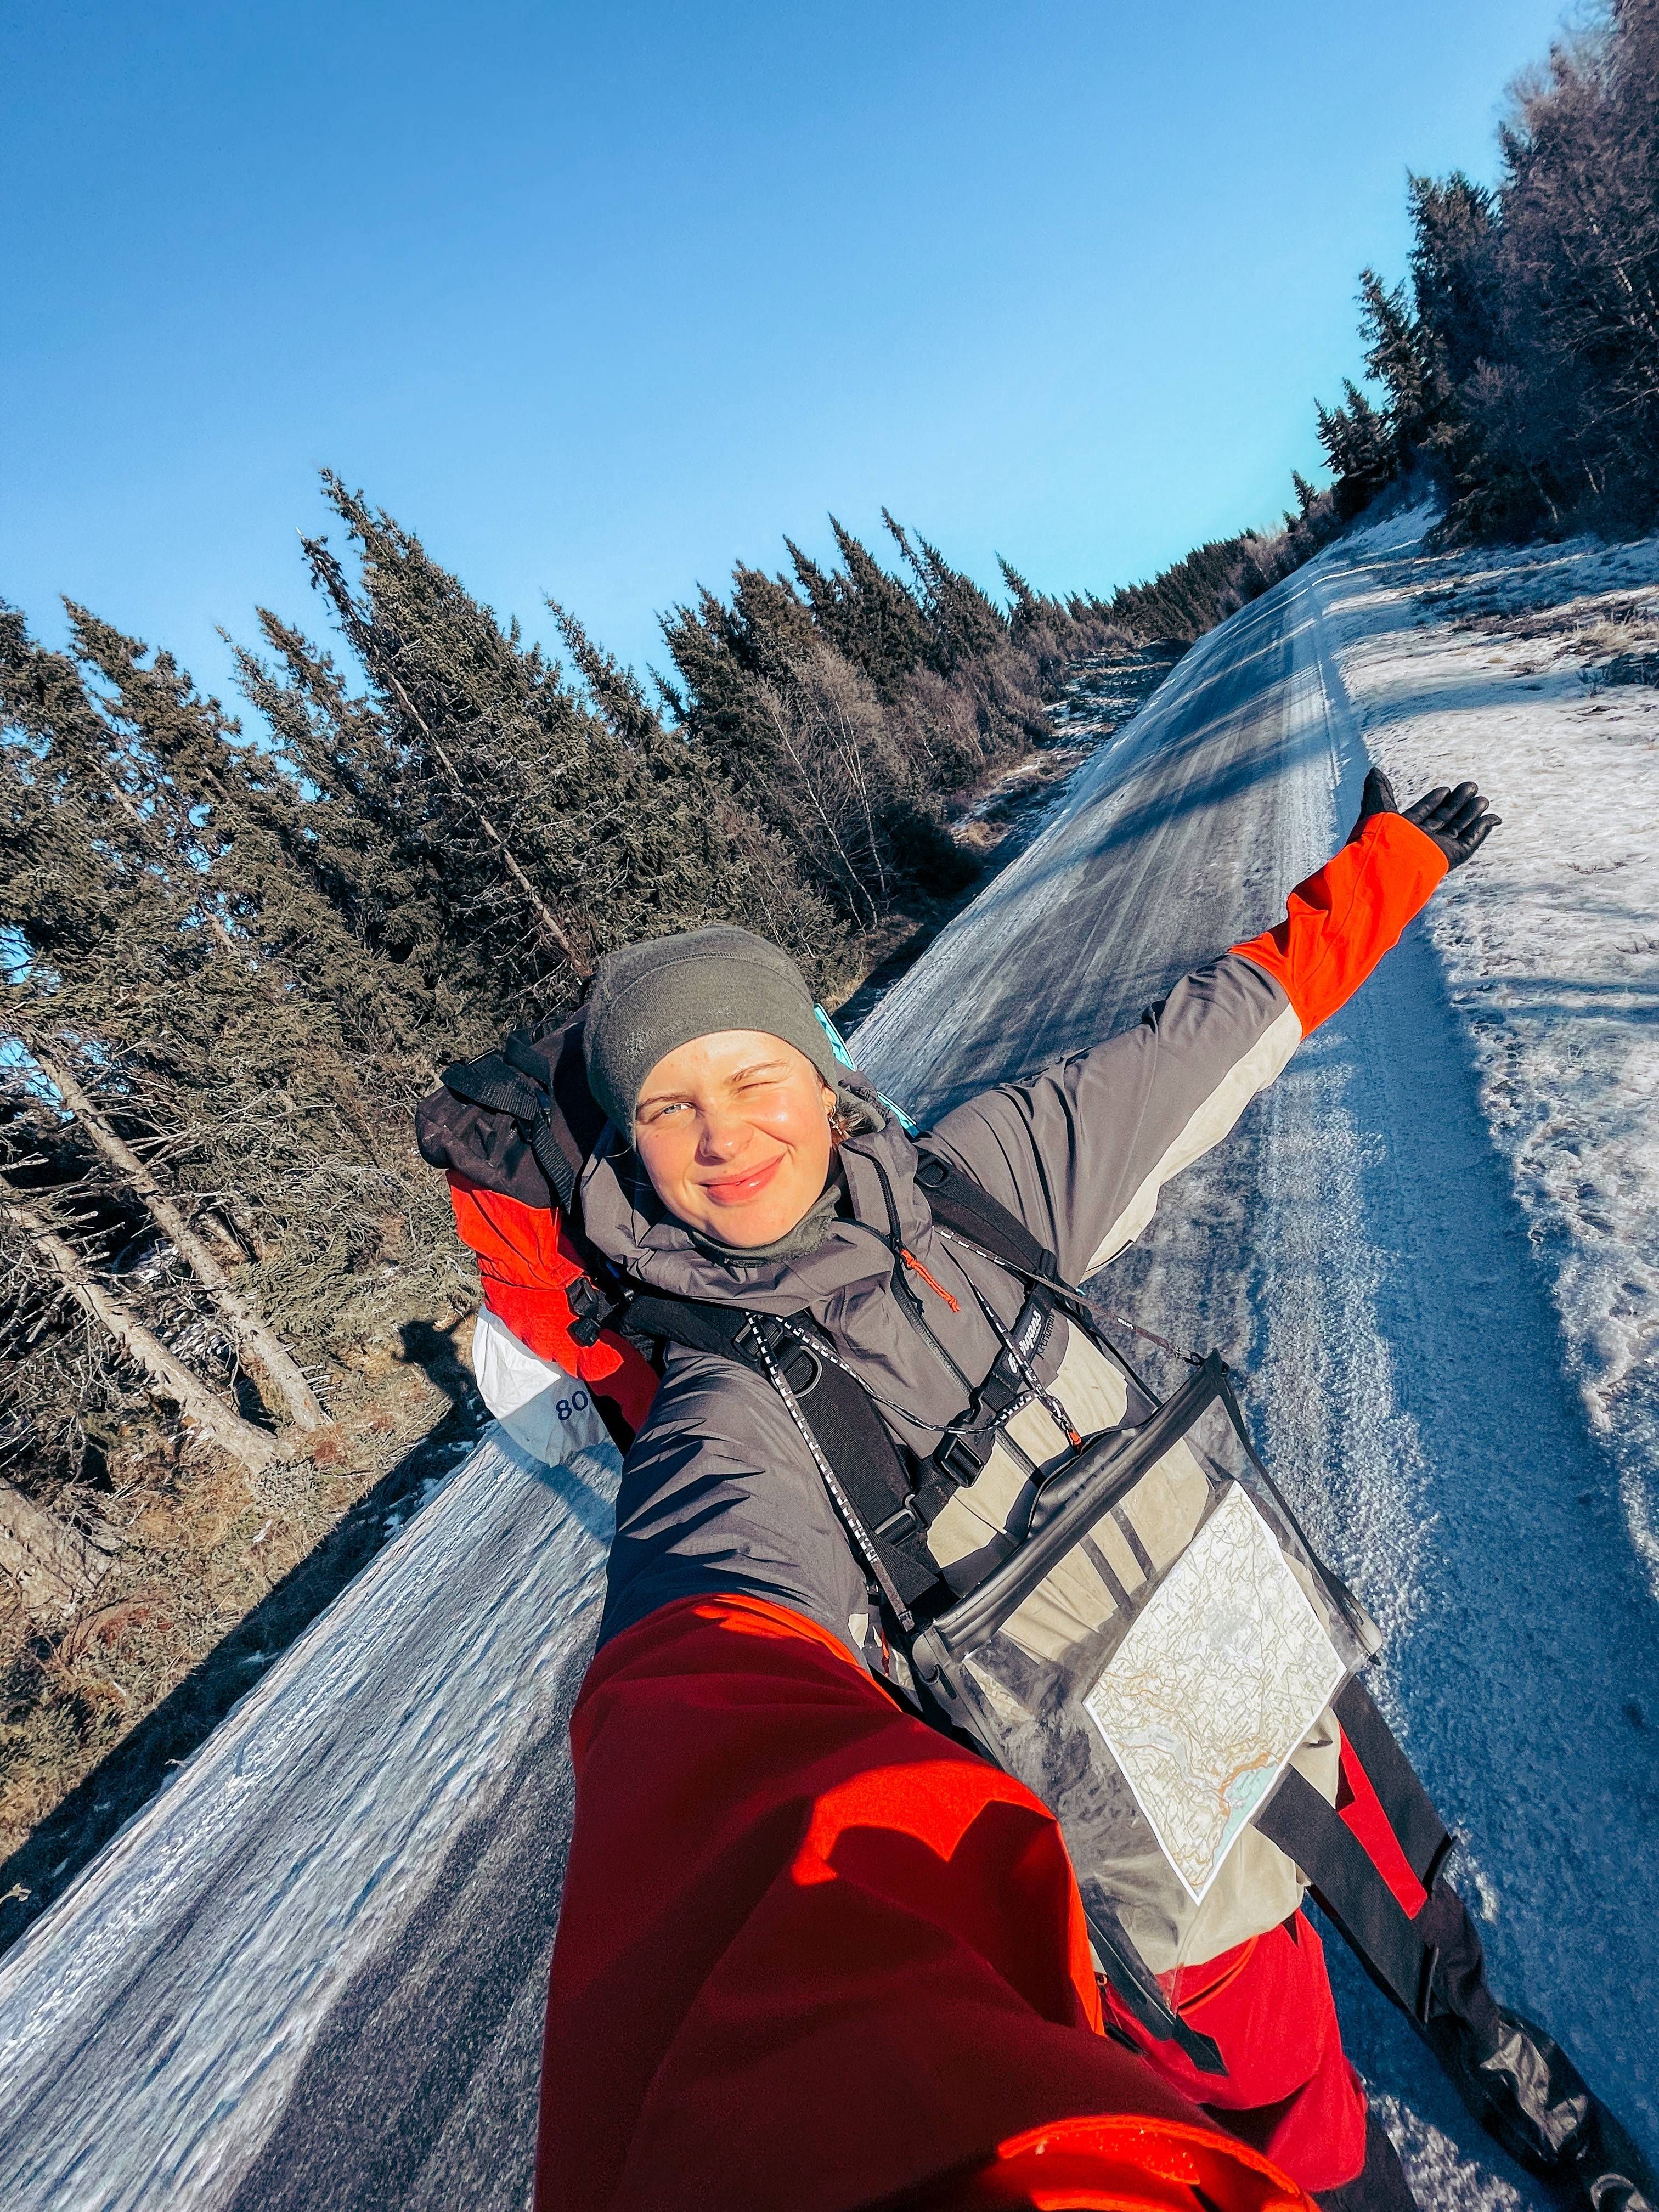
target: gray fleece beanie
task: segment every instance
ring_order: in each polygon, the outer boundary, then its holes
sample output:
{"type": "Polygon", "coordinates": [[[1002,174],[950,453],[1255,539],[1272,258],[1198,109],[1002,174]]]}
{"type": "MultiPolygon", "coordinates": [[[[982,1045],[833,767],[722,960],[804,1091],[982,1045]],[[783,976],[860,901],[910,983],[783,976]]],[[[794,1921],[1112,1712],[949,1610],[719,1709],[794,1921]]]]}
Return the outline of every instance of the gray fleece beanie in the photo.
{"type": "Polygon", "coordinates": [[[664,1056],[692,1040],[724,1030],[756,1030],[777,1037],[800,1051],[833,1089],[842,1078],[829,1039],[816,1018],[811,997],[796,965],[774,945],[739,927],[718,926],[625,947],[605,957],[597,969],[587,1000],[584,1040],[589,1087],[612,1124],[627,1137],[644,1079],[664,1056]]]}

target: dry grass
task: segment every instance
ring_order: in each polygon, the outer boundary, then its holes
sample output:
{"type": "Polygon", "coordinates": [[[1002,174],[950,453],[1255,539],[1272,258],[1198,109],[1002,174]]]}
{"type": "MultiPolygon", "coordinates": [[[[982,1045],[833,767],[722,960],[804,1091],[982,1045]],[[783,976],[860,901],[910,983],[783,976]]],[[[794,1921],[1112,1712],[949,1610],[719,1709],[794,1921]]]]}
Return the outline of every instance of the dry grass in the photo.
{"type": "Polygon", "coordinates": [[[1004,771],[951,828],[957,845],[982,857],[992,855],[1028,818],[1030,812],[1070,777],[1094,748],[1085,745],[1060,745],[1029,756],[1004,771]]]}
{"type": "Polygon", "coordinates": [[[1416,594],[1419,605],[1451,620],[1454,629],[1543,645],[1548,648],[1544,663],[1567,663],[1583,669],[1590,685],[1654,681],[1653,674],[1639,672],[1659,654],[1659,588],[1632,591],[1628,583],[1607,590],[1552,598],[1530,586],[1524,572],[1501,582],[1478,574],[1466,580],[1455,577],[1416,594]]]}

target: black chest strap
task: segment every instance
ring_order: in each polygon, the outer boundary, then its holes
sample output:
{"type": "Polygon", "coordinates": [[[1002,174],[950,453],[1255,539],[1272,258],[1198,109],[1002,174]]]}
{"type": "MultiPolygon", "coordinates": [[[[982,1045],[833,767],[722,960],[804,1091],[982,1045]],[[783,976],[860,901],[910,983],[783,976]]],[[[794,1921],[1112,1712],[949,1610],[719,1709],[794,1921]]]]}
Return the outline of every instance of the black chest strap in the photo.
{"type": "Polygon", "coordinates": [[[747,1313],[724,1305],[642,1293],[632,1299],[627,1321],[630,1333],[734,1359],[770,1382],[770,1366],[780,1373],[855,1517],[848,1532],[855,1549],[884,1577],[906,1613],[925,1593],[944,1585],[925,1546],[925,1526],[909,1509],[913,1489],[906,1463],[867,1395],[854,1376],[817,1356],[780,1321],[753,1322],[747,1313]],[[765,1351],[754,1337],[757,1325],[765,1331],[765,1351]]]}

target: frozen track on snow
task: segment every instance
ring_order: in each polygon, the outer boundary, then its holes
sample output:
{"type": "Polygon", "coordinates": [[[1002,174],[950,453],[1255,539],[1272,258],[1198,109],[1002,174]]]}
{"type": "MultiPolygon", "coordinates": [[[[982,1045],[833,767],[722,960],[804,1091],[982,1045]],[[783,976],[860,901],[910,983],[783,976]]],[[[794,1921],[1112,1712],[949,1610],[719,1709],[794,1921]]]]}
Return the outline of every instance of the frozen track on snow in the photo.
{"type": "Polygon", "coordinates": [[[552,1470],[519,1457],[497,1430],[0,1966],[0,2203],[22,2209],[234,2208],[245,2212],[329,2212],[329,2208],[520,2207],[528,2196],[544,1989],[572,1804],[565,1727],[595,1627],[619,1461],[607,1438],[552,1470]]]}
{"type": "MultiPolygon", "coordinates": [[[[528,2185],[542,1998],[570,1808],[564,1724],[594,1626],[615,1456],[599,1444],[568,1468],[534,1471],[495,1441],[486,1444],[0,1966],[0,2192],[8,2204],[59,2208],[522,2205],[528,2185]]],[[[1480,1905],[1499,1990],[1550,2021],[1656,2150],[1659,2125],[1650,2024],[1659,2001],[1659,1793],[1646,1714],[1659,1715],[1659,1633],[1618,1512],[1615,1479],[1560,1376],[1559,1333],[1476,1105],[1475,1079],[1430,946],[1415,930],[1352,1006],[1313,1038],[1225,1148],[1181,1179],[1146,1241],[1102,1279],[1103,1302],[1177,1340],[1217,1341],[1250,1376],[1247,1401],[1279,1474],[1390,1632],[1379,1689],[1448,1817],[1473,1838],[1461,1878],[1480,1905]]],[[[1284,891],[1346,831],[1364,769],[1321,619],[1340,548],[1200,643],[1127,732],[1085,769],[1054,825],[946,933],[860,1032],[860,1056],[888,1089],[928,1110],[1109,1035],[1182,972],[1278,917],[1284,891]]],[[[1332,1938],[1349,2042],[1403,2143],[1424,2203],[1461,2208],[1534,2201],[1528,2183],[1494,2155],[1332,1938]]]]}
{"type": "MultiPolygon", "coordinates": [[[[1551,2025],[1650,2147],[1659,2149],[1659,1621],[1620,1510],[1618,1474],[1565,1378],[1560,1328],[1478,1105],[1478,1073],[1419,924],[1350,1006],[1311,1038],[1225,1145],[1172,1185],[1144,1243],[1098,1278],[1098,1302],[1183,1345],[1216,1343],[1250,1376],[1246,1401],[1273,1465],[1324,1549],[1358,1587],[1390,1638],[1373,1684],[1449,1823],[1470,1839],[1455,1875],[1478,1911],[1495,1986],[1506,2000],[1551,2025]]],[[[1322,860],[1353,822],[1366,765],[1324,623],[1328,596],[1363,550],[1337,548],[1200,642],[1121,739],[1085,769],[1062,818],[950,929],[859,1033],[860,1059],[889,1090],[934,1115],[984,1079],[1030,1071],[1123,1027],[1181,974],[1279,918],[1284,890],[1322,860]]],[[[1459,2206],[1533,2200],[1532,2185],[1486,2148],[1430,2063],[1332,1936],[1328,1944],[1351,2049],[1396,2130],[1423,2201],[1459,2206]]]]}

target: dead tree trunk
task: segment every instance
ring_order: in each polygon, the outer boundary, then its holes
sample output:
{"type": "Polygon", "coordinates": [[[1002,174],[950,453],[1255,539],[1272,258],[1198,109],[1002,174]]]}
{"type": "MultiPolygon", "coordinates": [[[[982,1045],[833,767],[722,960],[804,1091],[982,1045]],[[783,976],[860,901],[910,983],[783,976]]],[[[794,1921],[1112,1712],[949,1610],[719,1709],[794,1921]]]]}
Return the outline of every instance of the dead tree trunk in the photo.
{"type": "MultiPolygon", "coordinates": [[[[85,1600],[113,1562],[112,1552],[33,1501],[9,1483],[0,1479],[0,1568],[15,1580],[27,1605],[39,1611],[53,1606],[67,1611],[85,1600]]],[[[118,1545],[118,1536],[109,1531],[110,1542],[118,1545]]]]}
{"type": "Polygon", "coordinates": [[[0,1176],[0,1218],[26,1237],[62,1282],[71,1297],[148,1375],[161,1392],[175,1401],[186,1425],[238,1460],[250,1474],[259,1472],[283,1455],[276,1439],[234,1414],[98,1280],[76,1254],[22,1198],[5,1177],[0,1176]]]}
{"type": "Polygon", "coordinates": [[[30,1036],[25,1039],[27,1049],[78,1121],[94,1148],[141,1199],[155,1221],[208,1291],[240,1347],[278,1393],[296,1427],[311,1431],[327,1425],[329,1418],[299,1367],[276,1335],[234,1288],[223,1267],[152,1172],[106,1121],[65,1066],[30,1036]]]}

